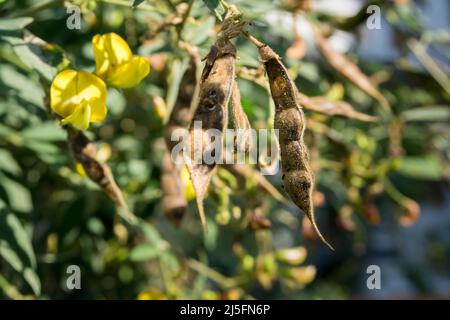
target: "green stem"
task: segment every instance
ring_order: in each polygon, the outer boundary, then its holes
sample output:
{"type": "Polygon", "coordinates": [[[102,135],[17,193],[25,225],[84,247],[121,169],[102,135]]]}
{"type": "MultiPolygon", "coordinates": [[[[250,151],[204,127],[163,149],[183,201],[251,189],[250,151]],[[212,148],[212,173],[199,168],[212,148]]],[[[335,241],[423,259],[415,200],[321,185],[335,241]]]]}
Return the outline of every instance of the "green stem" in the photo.
{"type": "Polygon", "coordinates": [[[417,58],[434,79],[435,79],[448,94],[450,94],[450,80],[440,66],[434,61],[432,57],[429,56],[425,47],[421,42],[413,38],[412,38],[407,41],[408,46],[417,58]]]}
{"type": "Polygon", "coordinates": [[[23,295],[11,284],[10,284],[6,278],[4,278],[0,273],[0,289],[2,289],[5,295],[10,298],[13,299],[24,299],[23,295]]]}
{"type": "Polygon", "coordinates": [[[383,178],[383,183],[386,193],[396,202],[401,205],[405,202],[408,198],[399,191],[392,183],[389,179],[385,178],[384,180],[383,178]]]}
{"type": "Polygon", "coordinates": [[[218,272],[210,268],[204,264],[194,259],[188,259],[187,262],[188,266],[193,270],[205,276],[218,284],[224,289],[228,289],[233,287],[237,285],[237,281],[233,278],[229,278],[224,276],[218,272]]]}
{"type": "Polygon", "coordinates": [[[224,0],[219,0],[220,4],[226,9],[229,9],[230,5],[224,0]]]}

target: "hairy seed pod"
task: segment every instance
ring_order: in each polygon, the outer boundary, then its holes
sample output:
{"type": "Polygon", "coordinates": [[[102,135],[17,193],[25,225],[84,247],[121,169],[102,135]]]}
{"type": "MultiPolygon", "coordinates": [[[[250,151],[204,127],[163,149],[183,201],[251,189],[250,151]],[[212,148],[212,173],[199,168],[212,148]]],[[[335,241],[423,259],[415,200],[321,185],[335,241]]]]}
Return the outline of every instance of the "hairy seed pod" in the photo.
{"type": "Polygon", "coordinates": [[[314,185],[314,180],[313,173],[310,167],[308,151],[306,146],[303,140],[303,136],[306,124],[304,115],[301,107],[299,103],[298,93],[296,88],[289,76],[287,70],[280,60],[279,56],[268,46],[260,42],[251,36],[247,34],[246,35],[258,48],[268,76],[271,93],[275,106],[274,128],[279,130],[279,139],[281,159],[283,187],[293,201],[308,217],[321,240],[329,247],[334,250],[332,246],[327,242],[320,232],[315,220],[312,196],[314,185]]]}
{"type": "MultiPolygon", "coordinates": [[[[208,134],[207,130],[212,129],[218,129],[222,134],[226,127],[228,118],[227,108],[230,98],[235,75],[235,60],[236,48],[228,41],[215,44],[208,55],[206,64],[202,74],[202,79],[200,84],[198,105],[194,114],[189,131],[188,148],[188,156],[185,160],[191,177],[196,194],[196,199],[203,228],[207,230],[203,205],[203,201],[216,163],[207,163],[204,159],[205,152],[210,152],[216,145],[208,134]],[[196,128],[196,122],[201,124],[201,128],[196,128]]],[[[223,133],[220,137],[222,143],[223,137],[223,133]]],[[[214,148],[215,152],[221,151],[214,148]]]]}
{"type": "Polygon", "coordinates": [[[233,128],[239,130],[238,134],[243,136],[235,136],[234,141],[234,152],[248,152],[251,148],[253,143],[252,139],[251,126],[248,118],[242,106],[241,101],[241,97],[237,81],[235,82],[233,87],[230,104],[230,116],[233,128]]]}

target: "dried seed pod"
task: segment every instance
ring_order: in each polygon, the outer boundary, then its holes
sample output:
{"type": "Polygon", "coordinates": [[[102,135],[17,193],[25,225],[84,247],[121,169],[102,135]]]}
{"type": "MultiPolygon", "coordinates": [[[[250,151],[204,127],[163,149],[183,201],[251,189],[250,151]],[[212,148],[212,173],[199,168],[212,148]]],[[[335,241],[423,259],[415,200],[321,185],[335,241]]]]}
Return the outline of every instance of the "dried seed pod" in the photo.
{"type": "Polygon", "coordinates": [[[239,130],[238,134],[242,136],[235,136],[234,141],[234,152],[248,152],[251,148],[253,143],[251,130],[251,126],[248,118],[242,106],[241,102],[241,98],[239,89],[237,81],[235,82],[233,87],[230,104],[230,109],[231,121],[234,128],[239,130]]]}
{"type": "Polygon", "coordinates": [[[299,101],[297,89],[290,78],[286,69],[280,60],[279,56],[268,46],[257,40],[248,34],[245,35],[257,46],[269,78],[271,93],[276,109],[275,108],[274,128],[279,130],[279,139],[282,169],[283,173],[282,178],[284,188],[292,200],[308,217],[321,240],[334,251],[333,248],[325,239],[320,232],[315,221],[314,210],[312,199],[314,180],[313,173],[310,167],[308,151],[303,139],[305,127],[305,118],[301,107],[299,101]]]}
{"type": "MultiPolygon", "coordinates": [[[[196,193],[196,198],[200,216],[204,229],[206,230],[206,222],[204,214],[203,202],[216,162],[208,163],[204,161],[204,157],[205,153],[217,152],[218,150],[211,151],[215,146],[211,138],[208,134],[207,130],[212,129],[217,129],[222,133],[226,127],[228,118],[227,107],[230,99],[235,73],[235,48],[230,42],[226,42],[222,46],[214,45],[208,57],[215,57],[213,62],[209,59],[203,71],[202,80],[200,85],[199,102],[193,117],[189,131],[188,143],[189,152],[186,161],[196,193]],[[201,122],[201,128],[196,128],[195,123],[201,122]]],[[[223,140],[223,134],[219,137],[223,140]]]]}
{"type": "Polygon", "coordinates": [[[228,123],[228,104],[230,100],[235,74],[236,49],[229,40],[239,35],[246,22],[238,21],[241,15],[234,5],[229,7],[216,41],[206,58],[206,62],[201,77],[198,103],[190,126],[187,144],[188,153],[184,156],[196,194],[196,199],[200,217],[204,230],[207,230],[203,201],[216,164],[215,158],[220,159],[223,146],[223,133],[228,123]],[[215,129],[220,133],[219,137],[210,135],[209,129],[215,129]],[[212,156],[213,161],[205,161],[207,153],[212,156]],[[217,142],[211,139],[219,139],[220,150],[216,149],[217,142]],[[201,127],[196,127],[199,122],[201,127]]]}
{"type": "Polygon", "coordinates": [[[128,220],[130,221],[134,218],[132,214],[129,210],[122,193],[119,187],[117,186],[110,168],[107,164],[100,163],[96,157],[96,149],[94,144],[80,131],[76,130],[70,126],[66,126],[64,127],[68,134],[68,138],[75,160],[81,164],[88,177],[102,188],[107,195],[120,207],[126,210],[128,220]]]}

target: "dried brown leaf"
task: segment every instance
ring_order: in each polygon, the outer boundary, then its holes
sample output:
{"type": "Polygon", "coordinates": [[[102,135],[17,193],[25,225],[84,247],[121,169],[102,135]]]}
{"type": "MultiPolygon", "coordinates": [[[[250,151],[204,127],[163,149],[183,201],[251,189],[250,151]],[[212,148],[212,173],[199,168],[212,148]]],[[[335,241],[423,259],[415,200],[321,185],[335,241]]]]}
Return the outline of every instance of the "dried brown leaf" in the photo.
{"type": "Polygon", "coordinates": [[[358,66],[351,61],[344,55],[334,50],[327,39],[322,34],[320,30],[315,25],[313,27],[316,43],[323,56],[334,70],[340,73],[345,78],[366,93],[378,101],[385,111],[389,111],[390,107],[389,103],[386,99],[372,83],[369,77],[362,72],[358,66]]]}

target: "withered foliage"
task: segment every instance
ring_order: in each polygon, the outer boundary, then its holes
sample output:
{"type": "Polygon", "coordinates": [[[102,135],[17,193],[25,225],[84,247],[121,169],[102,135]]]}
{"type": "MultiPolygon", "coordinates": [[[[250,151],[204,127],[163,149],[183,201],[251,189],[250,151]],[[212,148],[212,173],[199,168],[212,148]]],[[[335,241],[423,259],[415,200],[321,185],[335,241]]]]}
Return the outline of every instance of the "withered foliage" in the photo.
{"type": "Polygon", "coordinates": [[[378,119],[374,116],[368,115],[364,113],[357,111],[348,103],[344,101],[334,101],[322,96],[313,97],[309,97],[299,92],[299,103],[309,110],[325,114],[335,116],[341,116],[366,122],[373,122],[378,119]]]}
{"type": "Polygon", "coordinates": [[[322,35],[322,31],[316,26],[313,27],[316,45],[323,56],[332,68],[360,89],[378,101],[385,111],[390,111],[390,104],[377,88],[373,84],[368,76],[364,74],[358,66],[347,58],[346,56],[334,50],[327,39],[322,35]]]}

